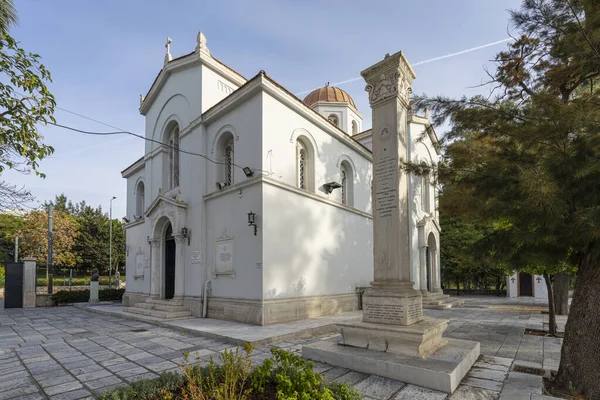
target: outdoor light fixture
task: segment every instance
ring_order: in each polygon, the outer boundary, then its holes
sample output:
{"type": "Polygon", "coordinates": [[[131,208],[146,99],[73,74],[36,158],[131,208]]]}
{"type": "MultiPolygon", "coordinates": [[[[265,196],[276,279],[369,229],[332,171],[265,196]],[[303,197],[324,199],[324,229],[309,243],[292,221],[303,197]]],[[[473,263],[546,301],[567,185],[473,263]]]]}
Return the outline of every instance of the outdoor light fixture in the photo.
{"type": "Polygon", "coordinates": [[[223,182],[216,182],[215,184],[218,190],[220,190],[227,186],[227,184],[223,182]]]}
{"type": "Polygon", "coordinates": [[[124,223],[129,223],[130,221],[128,218],[124,217],[122,219],[124,223]]]}
{"type": "Polygon", "coordinates": [[[254,227],[254,234],[256,237],[257,233],[257,226],[255,220],[255,214],[252,212],[250,212],[246,215],[248,215],[248,225],[254,227]]]}
{"type": "Polygon", "coordinates": [[[243,170],[247,178],[253,177],[254,173],[249,167],[244,167],[243,170]]]}
{"type": "Polygon", "coordinates": [[[148,245],[151,245],[151,241],[149,236],[147,236],[147,239],[148,245]]]}
{"type": "Polygon", "coordinates": [[[343,186],[339,183],[335,182],[328,182],[330,183],[325,183],[323,186],[327,194],[331,194],[334,189],[337,189],[342,187],[343,186]]]}
{"type": "Polygon", "coordinates": [[[188,239],[188,247],[190,244],[190,238],[191,232],[187,227],[183,227],[181,230],[182,237],[188,239]]]}

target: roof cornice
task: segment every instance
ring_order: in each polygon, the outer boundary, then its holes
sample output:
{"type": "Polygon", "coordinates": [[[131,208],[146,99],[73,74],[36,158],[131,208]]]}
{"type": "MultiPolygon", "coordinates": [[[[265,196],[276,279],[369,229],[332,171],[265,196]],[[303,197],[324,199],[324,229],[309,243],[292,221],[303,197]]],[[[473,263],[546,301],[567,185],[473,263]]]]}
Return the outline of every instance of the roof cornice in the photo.
{"type": "Polygon", "coordinates": [[[134,174],[136,172],[145,167],[145,157],[141,157],[141,158],[137,160],[132,164],[126,168],[121,172],[122,178],[127,178],[134,174]]]}
{"type": "Polygon", "coordinates": [[[175,59],[165,65],[156,78],[146,96],[141,99],[139,111],[142,116],[146,114],[170,75],[176,72],[190,68],[194,66],[203,65],[212,70],[223,77],[240,86],[246,83],[247,80],[240,74],[234,71],[204,51],[200,50],[175,59]]]}

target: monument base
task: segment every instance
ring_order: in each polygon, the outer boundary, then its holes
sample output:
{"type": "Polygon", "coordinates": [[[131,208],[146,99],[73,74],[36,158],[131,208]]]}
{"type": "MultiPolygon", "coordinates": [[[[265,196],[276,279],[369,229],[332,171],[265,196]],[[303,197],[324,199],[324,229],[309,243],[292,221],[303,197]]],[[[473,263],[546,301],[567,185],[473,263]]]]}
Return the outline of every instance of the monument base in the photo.
{"type": "Polygon", "coordinates": [[[454,339],[447,339],[447,344],[430,355],[427,359],[401,354],[369,350],[369,349],[347,346],[328,341],[319,341],[303,347],[303,358],[318,361],[364,373],[377,375],[404,382],[452,394],[456,388],[475,362],[480,354],[480,346],[479,342],[454,339]]]}
{"type": "Polygon", "coordinates": [[[367,290],[363,296],[363,321],[367,323],[387,324],[396,325],[410,325],[423,320],[422,303],[422,296],[420,291],[414,290],[412,282],[371,282],[371,287],[367,290]]]}
{"type": "Polygon", "coordinates": [[[343,345],[368,349],[375,351],[394,353],[415,357],[425,358],[447,344],[447,340],[441,337],[446,329],[450,320],[427,318],[409,326],[377,324],[365,322],[347,323],[338,324],[341,330],[343,345]]]}

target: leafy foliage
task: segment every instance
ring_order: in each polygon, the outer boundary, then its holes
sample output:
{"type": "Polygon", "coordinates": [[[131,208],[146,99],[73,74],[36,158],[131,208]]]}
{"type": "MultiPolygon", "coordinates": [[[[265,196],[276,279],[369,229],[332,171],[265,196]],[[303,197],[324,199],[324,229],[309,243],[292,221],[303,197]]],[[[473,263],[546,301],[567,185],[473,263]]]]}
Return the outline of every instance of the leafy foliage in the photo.
{"type": "MultiPolygon", "coordinates": [[[[90,289],[84,290],[62,290],[55,292],[52,296],[53,300],[56,305],[63,304],[68,304],[84,302],[88,302],[90,297],[90,289]]],[[[120,301],[126,289],[100,289],[98,293],[100,301],[120,301]]]]}
{"type": "MultiPolygon", "coordinates": [[[[596,0],[524,0],[521,10],[512,12],[512,23],[522,34],[495,58],[497,69],[490,74],[492,91],[488,97],[480,96],[458,99],[417,97],[414,102],[417,108],[428,108],[433,111],[435,125],[450,121],[450,129],[445,138],[445,161],[440,165],[439,174],[445,195],[464,218],[475,220],[480,224],[497,224],[487,243],[489,254],[517,269],[542,269],[545,276],[576,264],[578,277],[565,335],[558,378],[562,384],[572,380],[578,389],[593,398],[600,396],[597,383],[600,366],[596,337],[600,327],[593,298],[599,292],[600,244],[600,129],[600,3],[596,0]]],[[[550,297],[550,318],[553,318],[553,302],[550,297]]]]}
{"type": "Polygon", "coordinates": [[[321,376],[312,371],[313,363],[307,362],[296,355],[284,350],[272,348],[273,359],[267,359],[252,371],[251,355],[253,348],[251,344],[245,344],[243,353],[239,350],[226,350],[220,354],[218,363],[211,358],[207,366],[201,367],[199,357],[194,365],[189,363],[190,352],[184,352],[184,362],[181,366],[183,375],[180,381],[170,375],[168,381],[162,376],[156,379],[138,382],[130,387],[121,388],[103,393],[102,400],[141,399],[230,400],[357,400],[362,398],[358,392],[344,384],[323,385],[321,376]]]}

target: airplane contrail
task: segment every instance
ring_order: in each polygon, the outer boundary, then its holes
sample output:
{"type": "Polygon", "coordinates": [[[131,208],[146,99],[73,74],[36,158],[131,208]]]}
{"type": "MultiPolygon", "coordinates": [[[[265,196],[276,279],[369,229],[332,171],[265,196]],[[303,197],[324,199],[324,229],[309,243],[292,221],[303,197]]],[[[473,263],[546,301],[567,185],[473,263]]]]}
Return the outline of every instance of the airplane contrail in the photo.
{"type": "MultiPolygon", "coordinates": [[[[502,40],[501,40],[478,46],[453,53],[429,59],[412,64],[413,67],[453,57],[475,51],[510,41],[513,38],[507,38],[502,40]]],[[[349,79],[331,84],[331,86],[339,86],[348,83],[364,79],[361,77],[357,77],[355,78],[349,79]]],[[[315,89],[312,89],[297,93],[297,95],[301,95],[310,92],[315,89]]]]}

